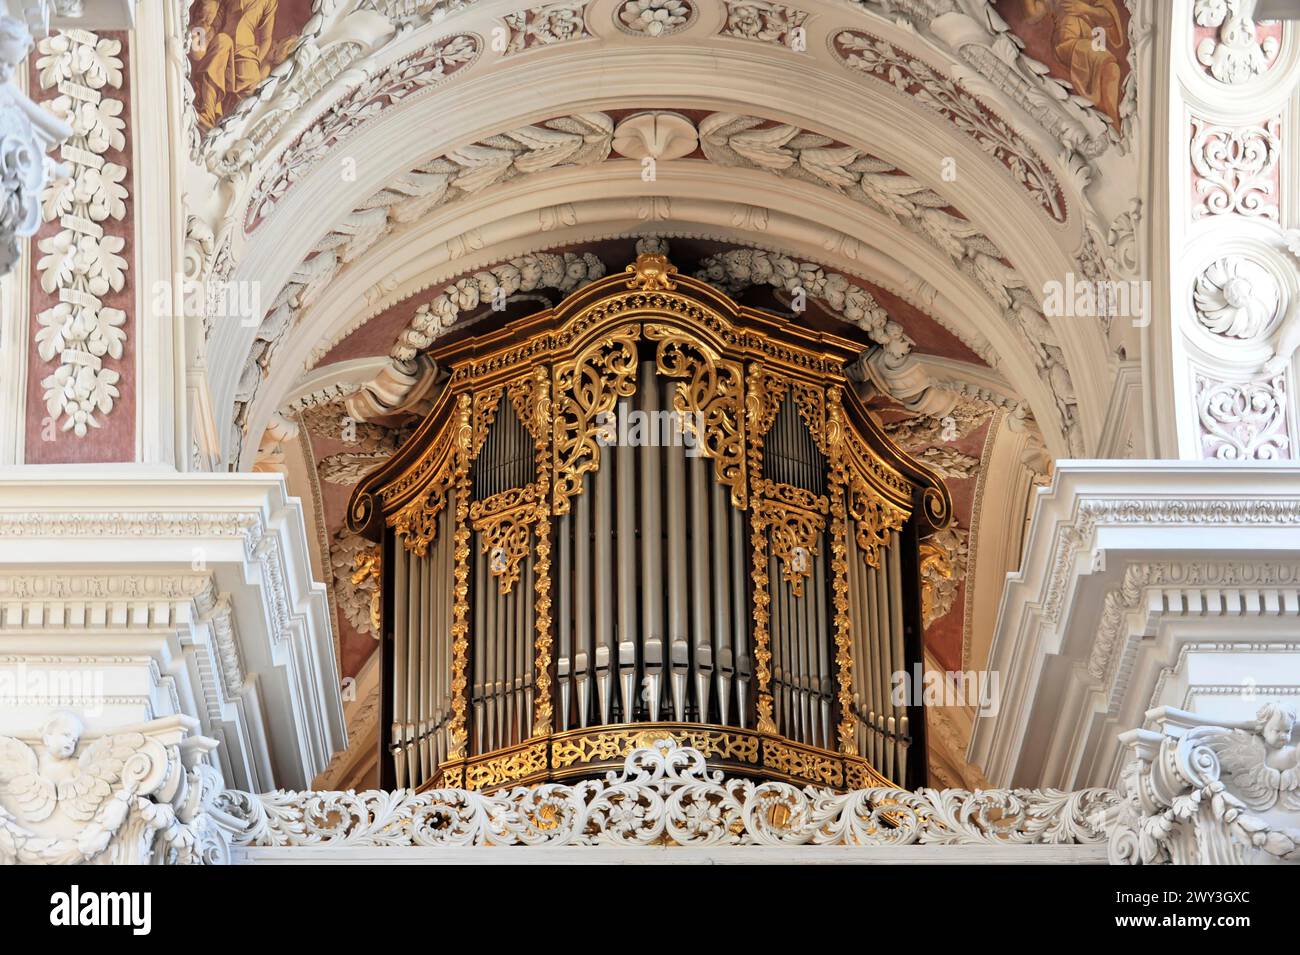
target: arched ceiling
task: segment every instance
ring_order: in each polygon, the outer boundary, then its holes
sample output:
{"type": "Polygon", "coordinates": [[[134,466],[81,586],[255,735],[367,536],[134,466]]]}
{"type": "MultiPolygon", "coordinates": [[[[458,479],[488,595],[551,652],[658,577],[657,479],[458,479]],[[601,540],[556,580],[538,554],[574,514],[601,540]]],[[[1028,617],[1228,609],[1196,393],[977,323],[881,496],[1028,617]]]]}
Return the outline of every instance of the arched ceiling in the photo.
{"type": "MultiPolygon", "coordinates": [[[[1059,96],[1060,83],[1025,59],[990,4],[893,3],[894,23],[869,4],[682,3],[671,8],[687,18],[659,36],[637,31],[622,16],[626,2],[553,3],[525,9],[504,0],[454,3],[390,2],[318,4],[304,36],[250,98],[230,108],[198,144],[190,233],[201,275],[257,285],[261,317],[253,322],[208,321],[206,357],[217,458],[235,467],[251,467],[263,428],[324,352],[372,317],[401,302],[426,300],[450,281],[525,253],[638,234],[687,236],[784,254],[878,287],[947,328],[985,361],[1038,422],[1053,456],[1087,453],[1098,437],[1109,391],[1107,338],[1097,322],[1048,323],[1041,314],[1039,289],[1069,273],[1102,275],[1115,250],[1106,248],[1091,179],[1123,156],[1125,124],[1077,96],[1059,96]],[[649,123],[634,116],[649,111],[676,113],[680,121],[649,123]],[[659,156],[652,178],[642,174],[646,154],[659,156]]],[[[197,60],[198,109],[212,112],[197,60]]]]}

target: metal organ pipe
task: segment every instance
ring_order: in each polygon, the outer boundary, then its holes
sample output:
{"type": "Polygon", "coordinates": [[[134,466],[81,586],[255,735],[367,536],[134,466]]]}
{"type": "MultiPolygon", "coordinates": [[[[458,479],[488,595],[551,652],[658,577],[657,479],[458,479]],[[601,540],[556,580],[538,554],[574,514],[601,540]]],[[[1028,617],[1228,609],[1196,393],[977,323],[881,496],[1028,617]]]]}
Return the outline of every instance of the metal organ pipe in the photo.
{"type": "Polygon", "coordinates": [[[590,703],[590,666],[595,657],[592,626],[592,604],[588,596],[591,592],[591,537],[590,526],[592,481],[589,473],[582,476],[583,490],[573,501],[576,512],[574,523],[575,573],[574,585],[575,597],[574,604],[575,626],[577,638],[574,666],[577,678],[578,725],[585,728],[589,725],[590,703]]]}
{"type": "Polygon", "coordinates": [[[710,529],[708,489],[709,477],[706,472],[706,462],[702,455],[696,454],[687,458],[690,478],[690,520],[691,562],[691,646],[694,671],[696,722],[708,722],[710,690],[713,665],[712,648],[709,634],[711,622],[710,595],[711,576],[709,572],[710,546],[710,529]]]}
{"type": "Polygon", "coordinates": [[[730,545],[731,541],[730,510],[726,489],[719,483],[713,482],[711,489],[711,525],[712,559],[711,570],[713,601],[713,635],[716,646],[716,676],[719,723],[727,725],[729,721],[729,706],[734,668],[731,625],[731,613],[743,614],[744,608],[738,605],[733,612],[728,576],[731,563],[730,545]]]}
{"type": "Polygon", "coordinates": [[[661,496],[660,471],[664,459],[658,447],[664,436],[660,423],[664,417],[659,413],[658,390],[654,361],[645,361],[640,366],[640,409],[644,415],[651,438],[640,450],[641,472],[640,518],[642,534],[641,575],[642,607],[642,647],[645,685],[650,721],[659,721],[664,660],[663,581],[661,514],[663,503],[661,496]]]}
{"type": "MultiPolygon", "coordinates": [[[[888,549],[888,567],[891,631],[891,651],[895,669],[901,668],[905,659],[902,611],[902,589],[899,538],[895,534],[888,549]]],[[[894,706],[891,731],[894,735],[895,763],[894,781],[901,781],[906,764],[908,721],[904,700],[904,706],[894,706]]],[[[919,692],[919,687],[912,687],[913,692],[919,692]]]]}
{"type": "Polygon", "coordinates": [[[599,711],[602,724],[611,723],[612,687],[612,663],[617,651],[615,641],[614,624],[612,496],[613,488],[611,458],[607,448],[601,466],[596,473],[594,563],[594,588],[596,623],[595,659],[598,683],[599,711]]]}
{"type": "MultiPolygon", "coordinates": [[[[687,606],[687,553],[685,485],[685,451],[677,434],[674,439],[663,451],[666,467],[666,494],[665,503],[668,519],[668,588],[671,685],[674,719],[685,720],[687,679],[689,664],[687,606]]],[[[663,409],[672,409],[675,384],[665,379],[663,383],[663,409]]]]}
{"type": "MultiPolygon", "coordinates": [[[[636,692],[637,630],[636,560],[637,556],[636,523],[637,515],[635,458],[638,450],[644,453],[644,448],[633,448],[629,440],[620,440],[616,456],[617,518],[617,562],[618,618],[616,654],[620,692],[621,722],[632,722],[636,692]]],[[[626,421],[632,404],[625,398],[619,404],[620,417],[626,421]]]]}

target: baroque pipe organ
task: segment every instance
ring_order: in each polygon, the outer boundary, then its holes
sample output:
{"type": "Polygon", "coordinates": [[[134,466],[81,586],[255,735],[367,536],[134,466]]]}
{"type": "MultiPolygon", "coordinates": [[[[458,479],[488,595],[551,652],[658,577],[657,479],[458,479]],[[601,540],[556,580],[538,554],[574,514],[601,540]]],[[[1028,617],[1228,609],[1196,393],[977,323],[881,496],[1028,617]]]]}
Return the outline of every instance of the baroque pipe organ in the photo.
{"type": "Polygon", "coordinates": [[[643,255],[625,272],[587,285],[556,307],[437,347],[430,355],[445,375],[432,408],[408,442],[355,489],[348,524],[380,544],[382,593],[382,786],[488,788],[596,774],[620,762],[632,745],[669,735],[729,772],[841,788],[925,782],[920,701],[894,699],[892,675],[922,660],[917,533],[946,524],[952,504],[940,479],[891,443],[845,376],[861,345],[734,302],[705,283],[680,275],[662,256],[643,255]]]}

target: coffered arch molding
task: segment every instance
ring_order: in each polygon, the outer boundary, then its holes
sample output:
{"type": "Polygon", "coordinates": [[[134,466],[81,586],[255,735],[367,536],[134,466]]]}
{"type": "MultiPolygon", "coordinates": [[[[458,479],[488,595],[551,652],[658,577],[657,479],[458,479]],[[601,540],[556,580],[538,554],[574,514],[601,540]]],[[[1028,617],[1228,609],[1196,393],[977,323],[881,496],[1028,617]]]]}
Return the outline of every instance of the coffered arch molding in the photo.
{"type": "MultiPolygon", "coordinates": [[[[946,198],[989,237],[1015,266],[1028,288],[1035,289],[1075,268],[1065,249],[1079,245],[1079,215],[1063,226],[1052,222],[1010,178],[1005,169],[952,126],[909,105],[907,98],[882,89],[852,87],[848,97],[842,76],[823,70],[795,71],[785,58],[751,50],[737,52],[683,48],[652,50],[634,47],[612,50],[600,58],[556,54],[530,64],[525,73],[513,67],[390,109],[366,125],[297,183],[275,214],[238,249],[233,279],[259,281],[262,303],[270,302],[321,236],[395,177],[434,156],[495,134],[560,115],[605,109],[656,108],[738,112],[796,125],[859,148],[894,164],[946,198]],[[356,181],[341,183],[337,162],[344,155],[356,161],[356,181]],[[960,175],[955,183],[942,180],[946,159],[955,159],[960,175]],[[528,99],[518,97],[521,81],[527,81],[528,99]],[[430,129],[428,138],[411,132],[430,129]]],[[[1081,321],[1056,328],[1080,403],[1080,424],[1087,444],[1092,444],[1099,427],[1086,396],[1106,394],[1104,344],[1097,329],[1081,321]]],[[[217,326],[208,353],[219,357],[210,370],[219,435],[229,435],[232,395],[257,329],[226,322],[217,326]]],[[[760,198],[784,182],[773,175],[755,174],[752,196],[760,198]]],[[[934,277],[956,273],[949,270],[918,273],[937,286],[934,277]]],[[[672,195],[672,180],[664,175],[660,192],[672,195]]],[[[852,204],[828,189],[821,190],[844,205],[852,204]]]]}
{"type": "MultiPolygon", "coordinates": [[[[976,283],[933,246],[885,217],[802,182],[770,181],[753,171],[723,169],[700,163],[673,170],[666,219],[643,219],[652,199],[662,199],[667,177],[646,185],[635,175],[609,177],[607,169],[572,168],[512,183],[458,204],[404,231],[387,236],[339,275],[326,295],[304,313],[298,330],[281,343],[249,417],[249,435],[258,435],[318,355],[365,321],[398,301],[423,301],[448,281],[518,255],[589,241],[636,234],[698,237],[781,252],[878,284],[933,316],[999,369],[1044,425],[1048,446],[1055,456],[1067,455],[1052,399],[1023,342],[976,283]],[[564,204],[572,224],[543,232],[538,229],[541,213],[564,204]],[[766,205],[762,229],[746,204],[764,184],[766,205]],[[589,199],[597,182],[616,194],[589,199]],[[482,246],[458,257],[455,250],[482,246]],[[468,239],[463,223],[475,222],[468,239]]],[[[251,468],[258,441],[245,440],[241,464],[251,468]]]]}

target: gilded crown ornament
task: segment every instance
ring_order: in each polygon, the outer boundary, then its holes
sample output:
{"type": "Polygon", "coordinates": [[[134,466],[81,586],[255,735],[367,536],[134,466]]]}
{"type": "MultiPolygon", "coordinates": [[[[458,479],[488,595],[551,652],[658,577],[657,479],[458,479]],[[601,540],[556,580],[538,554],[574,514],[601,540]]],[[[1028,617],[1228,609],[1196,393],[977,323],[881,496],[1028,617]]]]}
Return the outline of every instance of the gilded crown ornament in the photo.
{"type": "Polygon", "coordinates": [[[627,287],[644,291],[675,290],[678,286],[671,276],[678,272],[677,268],[669,262],[665,255],[653,253],[644,253],[639,255],[634,263],[626,267],[625,271],[632,274],[627,283],[627,287]]]}

